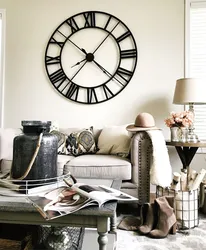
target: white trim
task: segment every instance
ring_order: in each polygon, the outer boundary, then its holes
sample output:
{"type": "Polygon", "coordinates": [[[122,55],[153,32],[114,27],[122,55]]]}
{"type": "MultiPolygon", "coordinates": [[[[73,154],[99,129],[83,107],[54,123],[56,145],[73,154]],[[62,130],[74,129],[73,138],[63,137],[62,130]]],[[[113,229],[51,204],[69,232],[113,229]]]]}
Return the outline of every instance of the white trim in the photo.
{"type": "MultiPolygon", "coordinates": [[[[185,76],[187,77],[191,77],[190,72],[190,67],[191,61],[190,63],[191,58],[190,53],[190,11],[191,7],[194,8],[201,8],[201,7],[205,8],[206,6],[206,0],[185,0],[185,76]]],[[[198,153],[206,153],[206,148],[199,148],[197,152],[198,153]]]]}
{"type": "Polygon", "coordinates": [[[1,16],[2,22],[2,26],[1,43],[1,48],[0,65],[0,127],[3,127],[4,123],[4,93],[5,75],[5,51],[6,29],[6,10],[4,9],[0,9],[1,16]]]}
{"type": "Polygon", "coordinates": [[[184,77],[189,77],[190,67],[189,58],[190,58],[189,54],[190,48],[190,15],[190,8],[191,0],[185,0],[185,7],[184,11],[185,19],[184,17],[185,22],[184,33],[184,60],[184,77]]]}

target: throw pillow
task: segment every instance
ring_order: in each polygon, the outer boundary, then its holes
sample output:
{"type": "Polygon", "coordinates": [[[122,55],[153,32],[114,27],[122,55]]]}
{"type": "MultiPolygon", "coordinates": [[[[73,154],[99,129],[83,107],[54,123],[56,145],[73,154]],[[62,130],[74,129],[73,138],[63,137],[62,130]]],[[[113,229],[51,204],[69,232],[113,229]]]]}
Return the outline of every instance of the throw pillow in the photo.
{"type": "Polygon", "coordinates": [[[79,155],[92,153],[96,153],[97,150],[94,137],[93,134],[93,127],[88,128],[90,129],[85,129],[81,131],[72,133],[67,137],[66,144],[67,149],[71,154],[76,156],[79,155]]]}
{"type": "Polygon", "coordinates": [[[65,134],[55,130],[53,130],[49,133],[56,135],[58,138],[58,154],[68,154],[66,146],[66,140],[67,136],[65,134]]]}
{"type": "Polygon", "coordinates": [[[125,125],[123,126],[117,126],[107,127],[103,128],[98,139],[98,146],[99,152],[98,150],[97,154],[110,154],[119,156],[123,157],[127,157],[129,155],[131,139],[125,125]]]}

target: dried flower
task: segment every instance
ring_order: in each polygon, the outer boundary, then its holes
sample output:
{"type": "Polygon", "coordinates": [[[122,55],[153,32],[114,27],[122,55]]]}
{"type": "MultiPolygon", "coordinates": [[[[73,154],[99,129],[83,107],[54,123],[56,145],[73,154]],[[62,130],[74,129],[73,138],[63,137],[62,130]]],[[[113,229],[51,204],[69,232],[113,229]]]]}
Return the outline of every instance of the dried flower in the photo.
{"type": "Polygon", "coordinates": [[[193,112],[189,111],[185,111],[178,113],[172,112],[170,113],[170,117],[164,120],[166,125],[169,127],[188,127],[193,124],[194,116],[193,112]]]}

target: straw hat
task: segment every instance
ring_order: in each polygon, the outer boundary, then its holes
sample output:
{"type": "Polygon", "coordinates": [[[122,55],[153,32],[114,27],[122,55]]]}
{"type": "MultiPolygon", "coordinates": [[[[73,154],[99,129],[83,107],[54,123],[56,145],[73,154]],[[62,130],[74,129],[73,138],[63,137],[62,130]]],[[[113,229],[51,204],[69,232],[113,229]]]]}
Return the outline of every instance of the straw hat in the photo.
{"type": "Polygon", "coordinates": [[[148,113],[141,113],[136,117],[135,122],[136,123],[127,126],[126,129],[129,131],[133,132],[140,131],[154,130],[158,130],[160,129],[155,126],[155,122],[154,119],[152,115],[148,113]]]}

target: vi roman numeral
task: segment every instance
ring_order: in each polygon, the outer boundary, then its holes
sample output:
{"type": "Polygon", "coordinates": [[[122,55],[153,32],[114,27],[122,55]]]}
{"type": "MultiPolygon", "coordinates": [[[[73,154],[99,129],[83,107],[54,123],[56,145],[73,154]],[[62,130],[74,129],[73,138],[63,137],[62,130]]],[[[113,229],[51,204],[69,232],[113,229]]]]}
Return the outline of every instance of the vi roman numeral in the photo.
{"type": "Polygon", "coordinates": [[[96,23],[95,12],[89,12],[87,13],[83,13],[83,15],[85,19],[85,25],[83,26],[88,27],[95,27],[96,25],[96,23]]]}

